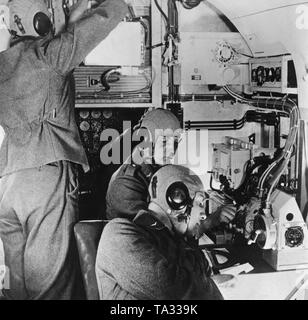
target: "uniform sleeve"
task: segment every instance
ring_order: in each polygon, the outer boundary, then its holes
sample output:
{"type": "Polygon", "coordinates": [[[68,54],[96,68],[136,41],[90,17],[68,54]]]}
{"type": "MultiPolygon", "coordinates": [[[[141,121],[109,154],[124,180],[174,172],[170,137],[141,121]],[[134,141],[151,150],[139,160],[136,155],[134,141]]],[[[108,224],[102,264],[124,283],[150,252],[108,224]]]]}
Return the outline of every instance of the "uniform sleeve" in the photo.
{"type": "Polygon", "coordinates": [[[148,206],[148,186],[146,182],[134,176],[124,175],[119,174],[115,178],[109,185],[106,197],[106,208],[107,218],[110,219],[120,217],[133,219],[137,213],[141,210],[146,210],[148,206]]]}
{"type": "MultiPolygon", "coordinates": [[[[116,280],[120,287],[127,292],[138,299],[143,300],[168,300],[181,299],[185,300],[196,299],[201,299],[221,297],[215,284],[209,279],[200,275],[199,271],[192,269],[187,257],[179,253],[177,261],[168,261],[149,240],[142,230],[132,223],[118,222],[125,219],[117,219],[109,223],[103,232],[99,247],[96,266],[97,274],[104,272],[116,280]]],[[[104,292],[103,284],[99,283],[100,288],[102,285],[102,292],[104,292]]]]}
{"type": "Polygon", "coordinates": [[[44,60],[54,69],[58,72],[64,75],[71,71],[82,62],[87,55],[114,29],[125,16],[128,10],[127,6],[123,0],[106,0],[95,9],[88,14],[84,16],[68,28],[68,30],[60,34],[51,40],[47,42],[40,48],[39,53],[44,60]]]}

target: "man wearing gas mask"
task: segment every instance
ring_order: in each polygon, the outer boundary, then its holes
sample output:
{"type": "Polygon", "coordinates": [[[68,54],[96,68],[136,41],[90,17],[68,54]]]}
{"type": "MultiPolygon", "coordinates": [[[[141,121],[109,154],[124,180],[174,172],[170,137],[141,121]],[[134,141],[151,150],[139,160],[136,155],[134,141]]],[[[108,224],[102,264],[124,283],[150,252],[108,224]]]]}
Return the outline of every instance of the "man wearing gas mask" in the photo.
{"type": "Polygon", "coordinates": [[[4,22],[10,35],[10,47],[0,53],[0,125],[4,128],[5,136],[0,152],[0,236],[4,244],[5,260],[10,272],[10,289],[4,293],[7,299],[71,299],[74,287],[75,271],[78,265],[71,254],[73,239],[72,228],[77,219],[78,209],[78,183],[77,179],[78,165],[88,171],[88,162],[80,140],[74,117],[74,90],[72,80],[72,71],[117,25],[127,14],[127,5],[121,0],[113,0],[97,1],[96,7],[85,13],[88,8],[88,1],[80,0],[77,4],[66,30],[57,35],[52,34],[54,29],[50,13],[45,0],[13,0],[8,2],[10,20],[4,22]]]}
{"type": "Polygon", "coordinates": [[[134,129],[133,135],[135,135],[136,140],[140,140],[144,137],[144,143],[136,145],[131,155],[112,176],[108,188],[106,198],[106,208],[107,218],[111,219],[119,217],[130,217],[132,220],[139,210],[148,208],[148,186],[152,176],[160,167],[171,162],[177,149],[178,144],[181,132],[181,126],[179,121],[175,115],[170,111],[162,108],[157,108],[146,112],[134,129]]]}
{"type": "MultiPolygon", "coordinates": [[[[201,180],[189,169],[181,166],[173,165],[166,165],[160,169],[153,175],[149,187],[150,201],[147,210],[140,210],[133,220],[126,218],[117,218],[110,221],[106,226],[101,237],[98,250],[96,264],[96,272],[101,299],[116,299],[158,300],[181,299],[185,300],[196,299],[222,299],[220,292],[211,278],[209,265],[202,252],[195,244],[187,240],[193,238],[198,239],[204,231],[203,223],[207,220],[205,207],[206,199],[201,180]]],[[[235,209],[231,207],[223,209],[232,214],[235,209]]]]}
{"type": "MultiPolygon", "coordinates": [[[[148,209],[148,189],[149,183],[154,173],[163,166],[172,163],[176,161],[175,155],[183,132],[179,120],[171,111],[161,108],[157,108],[146,112],[144,116],[140,119],[139,123],[134,129],[137,139],[144,138],[145,142],[135,147],[132,154],[116,172],[112,175],[108,188],[106,198],[106,207],[107,219],[111,219],[119,217],[133,219],[140,209],[148,209]]],[[[234,217],[234,211],[223,210],[219,210],[209,217],[204,225],[204,231],[208,231],[222,223],[229,223],[234,217]]]]}

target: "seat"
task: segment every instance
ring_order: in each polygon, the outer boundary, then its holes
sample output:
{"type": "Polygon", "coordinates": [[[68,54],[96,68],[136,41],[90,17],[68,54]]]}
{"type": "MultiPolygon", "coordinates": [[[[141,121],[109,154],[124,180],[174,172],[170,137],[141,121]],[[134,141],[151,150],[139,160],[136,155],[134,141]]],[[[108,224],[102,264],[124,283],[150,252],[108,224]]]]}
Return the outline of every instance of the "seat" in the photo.
{"type": "Polygon", "coordinates": [[[104,227],[108,221],[98,220],[91,220],[87,221],[81,221],[77,223],[74,227],[74,232],[76,240],[81,270],[83,282],[85,290],[87,300],[99,300],[99,294],[96,277],[95,270],[95,265],[97,250],[102,231],[104,227]]]}

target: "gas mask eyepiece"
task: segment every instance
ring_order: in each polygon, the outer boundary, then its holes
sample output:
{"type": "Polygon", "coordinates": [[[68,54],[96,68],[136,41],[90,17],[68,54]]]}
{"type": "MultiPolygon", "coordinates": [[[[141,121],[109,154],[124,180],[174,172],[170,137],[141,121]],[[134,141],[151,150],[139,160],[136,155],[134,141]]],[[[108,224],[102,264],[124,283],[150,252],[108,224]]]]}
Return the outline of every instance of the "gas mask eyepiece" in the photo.
{"type": "Polygon", "coordinates": [[[33,26],[36,32],[42,37],[47,36],[52,30],[52,25],[51,21],[48,16],[44,13],[43,12],[39,12],[35,14],[33,21],[33,26]]]}
{"type": "Polygon", "coordinates": [[[170,209],[177,211],[181,211],[185,210],[186,212],[187,207],[191,206],[192,204],[192,200],[189,193],[188,189],[186,186],[183,182],[175,182],[169,186],[166,193],[166,199],[168,206],[169,204],[170,209]]]}

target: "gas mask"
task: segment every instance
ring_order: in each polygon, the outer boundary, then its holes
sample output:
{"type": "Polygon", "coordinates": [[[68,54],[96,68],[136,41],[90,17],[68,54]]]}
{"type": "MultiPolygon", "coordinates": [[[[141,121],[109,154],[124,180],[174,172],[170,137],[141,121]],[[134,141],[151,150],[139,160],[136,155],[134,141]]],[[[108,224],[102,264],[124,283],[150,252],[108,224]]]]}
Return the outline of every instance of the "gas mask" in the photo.
{"type": "Polygon", "coordinates": [[[10,0],[8,3],[10,14],[10,18],[9,31],[12,36],[16,37],[29,36],[40,37],[44,37],[48,35],[53,33],[53,29],[52,16],[48,9],[47,2],[44,0],[10,0]]]}
{"type": "Polygon", "coordinates": [[[207,215],[206,208],[206,203],[208,199],[207,194],[203,191],[198,191],[195,193],[193,198],[191,198],[189,191],[186,185],[182,181],[178,181],[169,186],[166,193],[166,200],[169,206],[170,210],[181,212],[186,217],[191,215],[191,212],[195,205],[200,208],[200,216],[201,220],[205,220],[207,215]]]}
{"type": "Polygon", "coordinates": [[[207,217],[208,209],[207,205],[208,201],[208,196],[203,190],[203,184],[197,175],[186,167],[175,165],[167,165],[158,170],[152,178],[149,188],[150,201],[164,211],[172,222],[174,228],[176,232],[184,236],[199,238],[201,236],[200,229],[201,224],[207,217]]]}
{"type": "Polygon", "coordinates": [[[202,222],[207,219],[208,213],[208,195],[203,191],[197,191],[192,197],[186,185],[182,182],[178,181],[169,186],[167,190],[166,197],[167,202],[170,208],[169,213],[176,217],[179,223],[185,223],[187,227],[185,233],[185,235],[191,238],[199,239],[202,234],[201,227],[202,222]]]}

